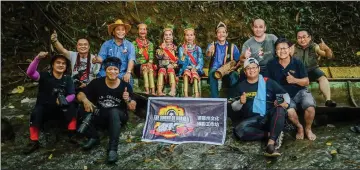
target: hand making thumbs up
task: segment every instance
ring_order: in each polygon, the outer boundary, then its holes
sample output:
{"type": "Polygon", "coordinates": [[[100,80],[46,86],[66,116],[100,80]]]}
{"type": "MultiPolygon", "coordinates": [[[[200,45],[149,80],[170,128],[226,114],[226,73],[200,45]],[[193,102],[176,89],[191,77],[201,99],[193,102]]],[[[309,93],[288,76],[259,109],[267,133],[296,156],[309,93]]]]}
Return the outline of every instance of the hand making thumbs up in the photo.
{"type": "Polygon", "coordinates": [[[55,29],[52,35],[51,34],[51,39],[52,43],[54,43],[58,41],[57,36],[56,30],[55,29]]]}
{"type": "Polygon", "coordinates": [[[286,79],[289,84],[295,84],[296,82],[296,78],[293,76],[288,72],[288,77],[287,75],[286,79]]]}
{"type": "Polygon", "coordinates": [[[92,60],[93,65],[94,64],[98,63],[102,63],[102,58],[96,54],[95,55],[95,56],[92,60]]]}
{"type": "Polygon", "coordinates": [[[251,51],[250,47],[248,47],[245,53],[245,58],[248,59],[251,55],[251,51]]]}
{"type": "Polygon", "coordinates": [[[324,51],[329,49],[329,48],[324,42],[322,38],[321,37],[321,42],[319,44],[320,49],[324,51]]]}
{"type": "Polygon", "coordinates": [[[240,102],[241,104],[245,104],[246,102],[246,94],[244,91],[240,98],[240,102]]]}
{"type": "Polygon", "coordinates": [[[129,102],[130,98],[129,97],[129,92],[127,91],[127,87],[125,87],[123,94],[123,100],[126,100],[124,101],[129,102]]]}

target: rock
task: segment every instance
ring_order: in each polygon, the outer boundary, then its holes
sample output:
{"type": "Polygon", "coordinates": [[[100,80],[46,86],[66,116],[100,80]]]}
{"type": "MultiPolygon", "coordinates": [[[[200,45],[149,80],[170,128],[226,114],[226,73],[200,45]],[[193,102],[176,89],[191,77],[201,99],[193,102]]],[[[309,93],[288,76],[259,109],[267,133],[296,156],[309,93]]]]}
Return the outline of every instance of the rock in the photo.
{"type": "Polygon", "coordinates": [[[15,138],[15,134],[13,130],[13,128],[11,124],[7,119],[1,118],[1,142],[4,142],[8,140],[13,140],[15,138]]]}

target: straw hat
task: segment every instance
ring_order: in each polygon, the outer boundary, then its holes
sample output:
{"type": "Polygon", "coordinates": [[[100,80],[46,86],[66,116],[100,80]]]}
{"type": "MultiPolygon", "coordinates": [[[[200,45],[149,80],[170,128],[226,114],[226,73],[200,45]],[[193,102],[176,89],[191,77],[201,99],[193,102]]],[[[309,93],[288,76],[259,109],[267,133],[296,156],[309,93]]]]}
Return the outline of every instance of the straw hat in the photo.
{"type": "Polygon", "coordinates": [[[122,20],[119,19],[117,20],[113,23],[109,25],[108,26],[108,31],[109,35],[112,35],[113,30],[118,26],[123,25],[125,28],[125,32],[128,33],[131,28],[132,27],[128,24],[123,23],[122,20]]]}

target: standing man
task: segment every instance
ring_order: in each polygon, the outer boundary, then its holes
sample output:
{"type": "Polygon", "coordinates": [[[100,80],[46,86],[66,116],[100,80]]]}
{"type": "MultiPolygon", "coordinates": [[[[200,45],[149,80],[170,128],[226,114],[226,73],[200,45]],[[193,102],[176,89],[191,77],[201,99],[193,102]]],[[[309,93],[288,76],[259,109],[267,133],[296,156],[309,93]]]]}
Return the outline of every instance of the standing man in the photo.
{"type": "Polygon", "coordinates": [[[336,103],[331,98],[331,92],[329,82],[325,75],[323,71],[319,69],[318,61],[321,57],[325,57],[329,59],[333,59],[333,54],[331,49],[326,45],[322,39],[319,45],[312,40],[312,36],[307,29],[299,29],[297,32],[297,44],[295,44],[293,48],[294,50],[292,56],[298,59],[303,62],[307,70],[310,82],[318,81],[320,90],[324,96],[326,100],[325,105],[328,107],[336,107],[336,103]]]}
{"type": "Polygon", "coordinates": [[[147,37],[147,25],[143,23],[142,23],[138,25],[138,32],[139,36],[136,40],[132,42],[135,48],[136,60],[137,64],[135,66],[135,73],[138,77],[143,76],[144,81],[145,93],[149,95],[149,87],[152,95],[156,95],[155,88],[154,78],[154,74],[157,68],[156,69],[156,65],[152,64],[154,63],[153,58],[154,60],[154,47],[153,43],[148,40],[147,37]]]}
{"type": "Polygon", "coordinates": [[[76,112],[74,104],[75,92],[73,81],[70,75],[67,74],[70,67],[70,62],[65,56],[61,55],[57,55],[51,58],[50,67],[51,67],[50,71],[42,72],[37,72],[36,70],[38,65],[40,61],[48,55],[48,52],[40,52],[30,64],[27,70],[27,74],[31,79],[39,82],[39,87],[36,104],[34,109],[30,116],[30,142],[24,152],[26,154],[31,153],[36,150],[40,147],[39,141],[39,137],[40,129],[43,128],[44,122],[51,120],[57,120],[65,118],[65,119],[68,124],[69,135],[70,139],[76,132],[76,112]]]}
{"type": "MultiPolygon", "coordinates": [[[[275,54],[275,49],[274,45],[276,41],[278,38],[274,35],[265,33],[266,31],[266,25],[264,20],[262,19],[255,19],[252,23],[252,28],[253,34],[254,36],[249,39],[243,44],[242,49],[242,53],[240,57],[240,62],[243,63],[248,57],[254,58],[259,62],[261,70],[261,74],[266,77],[267,77],[267,71],[266,66],[267,62],[273,58],[275,54]]],[[[240,81],[245,80],[245,75],[243,71],[241,71],[240,77],[240,81]]]]}
{"type": "Polygon", "coordinates": [[[312,132],[311,128],[315,115],[315,101],[312,95],[305,86],[309,86],[309,80],[307,72],[305,67],[303,63],[299,60],[290,56],[290,42],[284,38],[279,38],[275,44],[277,57],[268,62],[267,66],[269,75],[269,79],[270,78],[280,83],[286,91],[290,94],[291,99],[290,108],[286,111],[288,112],[288,116],[292,123],[297,127],[296,139],[304,139],[304,129],[306,135],[309,140],[316,140],[316,135],[312,132]],[[305,130],[298,120],[298,116],[296,112],[297,106],[301,106],[305,112],[304,116],[305,122],[305,130]]]}
{"type": "MultiPolygon", "coordinates": [[[[206,52],[206,56],[211,58],[210,61],[209,72],[209,76],[211,95],[212,98],[216,98],[219,96],[218,87],[218,81],[215,77],[215,71],[222,66],[228,62],[232,60],[239,61],[240,52],[235,44],[229,43],[226,39],[228,35],[227,28],[227,27],[223,22],[219,22],[219,23],[216,28],[216,33],[217,41],[212,43],[208,45],[206,52]]],[[[234,86],[237,83],[238,79],[238,75],[236,71],[235,72],[236,69],[239,65],[236,66],[230,69],[231,70],[230,74],[223,77],[230,80],[230,86],[234,86]]]]}
{"type": "Polygon", "coordinates": [[[240,140],[249,141],[255,140],[268,139],[268,141],[265,154],[271,156],[281,156],[276,150],[280,147],[282,138],[282,132],[284,125],[286,113],[286,108],[289,108],[290,99],[289,94],[277,83],[274,80],[266,78],[259,74],[261,69],[257,60],[253,58],[248,58],[244,64],[244,69],[246,76],[246,80],[239,83],[236,87],[237,92],[235,93],[241,98],[231,104],[234,111],[240,111],[244,120],[234,128],[234,133],[240,140]]]}
{"type": "Polygon", "coordinates": [[[102,127],[108,128],[109,132],[108,159],[109,164],[117,161],[118,153],[117,155],[119,140],[120,128],[126,124],[128,117],[127,109],[131,110],[135,110],[136,106],[136,102],[133,99],[132,88],[127,82],[123,81],[118,78],[119,70],[122,64],[119,58],[112,57],[104,59],[103,66],[106,72],[106,76],[94,80],[87,86],[84,92],[79,92],[77,99],[84,104],[83,105],[81,112],[86,112],[85,114],[93,113],[90,125],[85,133],[89,140],[81,147],[86,150],[90,149],[94,146],[99,144],[100,142],[99,136],[96,130],[97,128],[102,127]],[[94,112],[93,106],[99,108],[98,112],[94,112]]]}
{"type": "MultiPolygon", "coordinates": [[[[101,47],[100,51],[97,57],[92,61],[95,63],[100,63],[108,57],[118,57],[121,61],[121,66],[119,76],[119,78],[133,85],[133,79],[131,75],[136,60],[135,55],[135,48],[133,44],[125,38],[126,34],[128,33],[131,28],[131,26],[122,22],[122,20],[118,19],[113,23],[108,26],[108,34],[112,36],[113,38],[103,43],[101,47]]],[[[101,68],[99,74],[100,78],[105,76],[105,72],[104,68],[101,68]]]]}
{"type": "Polygon", "coordinates": [[[74,81],[75,87],[75,89],[80,89],[85,87],[91,80],[95,79],[97,74],[98,74],[100,68],[100,64],[94,64],[90,61],[95,58],[95,56],[89,52],[90,46],[90,45],[88,40],[84,38],[78,39],[76,47],[77,51],[69,51],[63,47],[63,46],[58,40],[56,31],[54,30],[53,34],[51,36],[51,40],[53,44],[57,50],[58,51],[68,59],[69,59],[71,63],[71,67],[72,73],[72,77],[74,81]]]}

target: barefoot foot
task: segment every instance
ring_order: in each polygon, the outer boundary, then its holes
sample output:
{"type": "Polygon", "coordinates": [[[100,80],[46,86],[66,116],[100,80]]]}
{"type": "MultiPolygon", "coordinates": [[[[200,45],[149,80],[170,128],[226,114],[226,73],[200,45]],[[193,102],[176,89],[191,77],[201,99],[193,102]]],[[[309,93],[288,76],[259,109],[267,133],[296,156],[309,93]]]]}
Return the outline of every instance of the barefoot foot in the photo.
{"type": "Polygon", "coordinates": [[[312,129],[306,129],[305,131],[306,135],[309,140],[314,141],[316,139],[316,135],[310,130],[312,129]]]}
{"type": "Polygon", "coordinates": [[[296,139],[299,140],[305,139],[304,138],[304,130],[302,126],[300,127],[298,127],[297,130],[296,139]]]}

